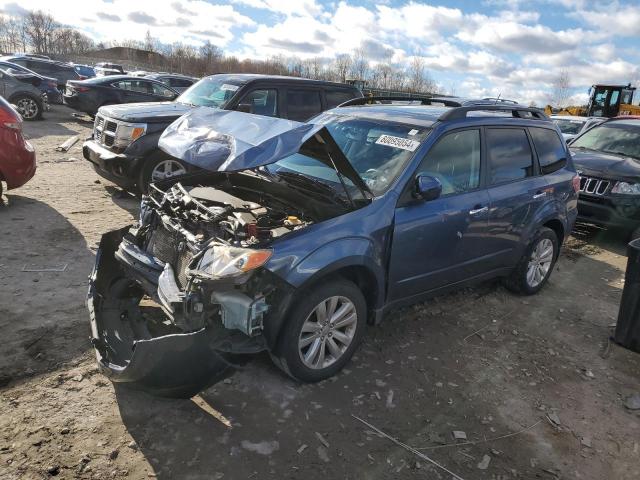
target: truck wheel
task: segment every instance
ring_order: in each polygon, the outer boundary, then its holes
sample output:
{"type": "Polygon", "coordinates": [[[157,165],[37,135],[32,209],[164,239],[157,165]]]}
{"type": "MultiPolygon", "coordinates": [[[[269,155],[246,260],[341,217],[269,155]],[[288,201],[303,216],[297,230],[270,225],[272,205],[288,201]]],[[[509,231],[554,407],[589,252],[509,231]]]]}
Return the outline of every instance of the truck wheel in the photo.
{"type": "Polygon", "coordinates": [[[11,98],[10,102],[16,105],[18,111],[21,115],[23,119],[28,121],[41,119],[43,111],[42,103],[31,95],[21,94],[11,98]]]}
{"type": "Polygon", "coordinates": [[[558,239],[554,231],[546,227],[541,227],[534,236],[517,265],[510,276],[504,281],[506,288],[514,292],[529,295],[534,294],[541,290],[550,276],[558,256],[559,250],[559,244],[558,239]]]}
{"type": "Polygon", "coordinates": [[[164,155],[154,155],[146,160],[141,170],[138,186],[141,193],[147,193],[149,184],[168,178],[186,174],[189,168],[181,161],[164,155]]]}
{"type": "Polygon", "coordinates": [[[354,283],[341,279],[335,279],[317,286],[303,295],[301,300],[291,311],[276,351],[272,353],[276,365],[296,380],[303,382],[317,382],[328,378],[340,371],[349,360],[358,346],[365,332],[367,308],[363,294],[354,283]]]}

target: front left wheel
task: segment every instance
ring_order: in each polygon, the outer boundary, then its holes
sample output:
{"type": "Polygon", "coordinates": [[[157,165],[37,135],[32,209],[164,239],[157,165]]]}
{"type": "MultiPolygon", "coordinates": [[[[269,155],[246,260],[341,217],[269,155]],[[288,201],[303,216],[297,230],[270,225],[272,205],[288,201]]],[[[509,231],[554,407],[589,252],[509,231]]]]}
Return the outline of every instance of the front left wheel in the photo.
{"type": "Polygon", "coordinates": [[[303,382],[317,382],[335,375],[349,361],[363,337],[366,326],[367,305],[363,294],[354,283],[343,279],[335,279],[319,285],[306,292],[290,313],[276,352],[272,353],[276,364],[294,379],[303,382]]]}

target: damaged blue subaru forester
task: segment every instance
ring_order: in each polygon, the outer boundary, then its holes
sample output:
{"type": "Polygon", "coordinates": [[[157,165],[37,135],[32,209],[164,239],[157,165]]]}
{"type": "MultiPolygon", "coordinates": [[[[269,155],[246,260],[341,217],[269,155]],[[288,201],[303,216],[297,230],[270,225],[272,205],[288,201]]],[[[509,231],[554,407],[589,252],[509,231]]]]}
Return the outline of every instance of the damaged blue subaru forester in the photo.
{"type": "Polygon", "coordinates": [[[450,108],[423,104],[376,103],[370,99],[356,99],[304,123],[232,111],[198,108],[175,121],[161,136],[161,150],[194,166],[190,174],[156,183],[143,199],[138,223],[102,236],[88,296],[93,343],[101,369],[116,382],[128,382],[162,395],[190,396],[211,382],[239,355],[267,350],[280,368],[298,381],[313,382],[331,377],[348,362],[363,337],[367,324],[377,324],[388,309],[423,300],[429,295],[490,278],[502,277],[508,289],[525,294],[537,293],[549,279],[561,245],[576,221],[579,181],[568,150],[557,127],[539,110],[516,105],[474,105],[450,108]]]}

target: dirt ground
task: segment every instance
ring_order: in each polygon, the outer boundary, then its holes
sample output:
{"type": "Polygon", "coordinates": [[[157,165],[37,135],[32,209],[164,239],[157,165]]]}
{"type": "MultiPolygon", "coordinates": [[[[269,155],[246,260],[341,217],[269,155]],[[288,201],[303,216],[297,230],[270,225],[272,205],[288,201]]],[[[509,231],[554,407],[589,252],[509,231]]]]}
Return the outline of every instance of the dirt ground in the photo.
{"type": "Polygon", "coordinates": [[[618,312],[626,262],[624,242],[614,234],[581,228],[564,251],[548,286],[537,297],[515,297],[494,282],[391,313],[381,326],[370,328],[360,350],[341,375],[316,385],[297,385],[273,366],[267,355],[257,356],[234,375],[190,400],[163,400],[113,385],[97,371],[90,346],[85,296],[97,241],[103,232],[131,223],[138,201],[98,177],[82,157],[80,141],[66,154],[53,149],[71,135],[89,136],[91,123],[73,118],[67,108],[55,105],[44,121],[26,124],[24,129],[38,151],[38,170],[32,182],[6,195],[0,213],[0,479],[82,478],[235,479],[389,479],[640,479],[640,411],[625,408],[627,396],[640,392],[640,356],[607,341],[618,312]],[[420,457],[372,431],[374,426],[427,456],[420,457]],[[463,432],[467,440],[454,440],[453,431],[463,432]],[[59,272],[23,271],[58,268],[59,272]],[[452,472],[434,466],[429,459],[452,472]]]}

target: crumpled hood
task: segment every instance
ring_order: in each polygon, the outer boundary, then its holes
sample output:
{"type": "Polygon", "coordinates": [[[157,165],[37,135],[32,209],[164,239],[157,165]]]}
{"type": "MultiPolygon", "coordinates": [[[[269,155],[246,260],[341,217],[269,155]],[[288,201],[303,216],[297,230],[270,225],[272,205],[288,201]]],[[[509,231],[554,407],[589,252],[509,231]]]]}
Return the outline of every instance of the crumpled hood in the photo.
{"type": "Polygon", "coordinates": [[[615,179],[640,180],[640,161],[627,157],[595,151],[576,149],[571,149],[572,156],[576,169],[588,175],[605,177],[615,179]]]}
{"type": "Polygon", "coordinates": [[[313,156],[333,167],[365,192],[370,190],[346,158],[324,125],[298,122],[284,119],[262,116],[241,112],[199,107],[182,116],[166,128],[159,140],[159,146],[161,150],[192,165],[211,171],[240,171],[270,164],[298,152],[317,151],[323,148],[326,155],[313,156]]]}

